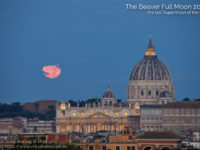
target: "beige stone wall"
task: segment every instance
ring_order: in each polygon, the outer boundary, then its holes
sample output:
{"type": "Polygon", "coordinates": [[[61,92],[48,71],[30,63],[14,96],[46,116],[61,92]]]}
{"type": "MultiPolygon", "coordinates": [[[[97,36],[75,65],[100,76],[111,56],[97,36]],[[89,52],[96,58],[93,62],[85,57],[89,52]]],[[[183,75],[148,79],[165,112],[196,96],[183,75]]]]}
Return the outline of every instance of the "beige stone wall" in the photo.
{"type": "Polygon", "coordinates": [[[200,130],[200,107],[199,109],[189,108],[165,108],[161,111],[163,111],[163,120],[162,127],[163,125],[163,130],[168,131],[184,131],[191,130],[196,131],[200,130]]]}
{"type": "Polygon", "coordinates": [[[173,86],[171,81],[142,81],[144,80],[139,81],[135,81],[131,80],[128,87],[127,88],[127,101],[131,103],[139,102],[141,105],[146,104],[157,104],[162,103],[162,99],[160,99],[160,93],[164,91],[168,91],[172,94],[172,98],[170,99],[166,99],[166,101],[170,101],[168,102],[174,101],[175,95],[174,86],[173,86]],[[150,91],[150,95],[149,93],[150,91]]]}

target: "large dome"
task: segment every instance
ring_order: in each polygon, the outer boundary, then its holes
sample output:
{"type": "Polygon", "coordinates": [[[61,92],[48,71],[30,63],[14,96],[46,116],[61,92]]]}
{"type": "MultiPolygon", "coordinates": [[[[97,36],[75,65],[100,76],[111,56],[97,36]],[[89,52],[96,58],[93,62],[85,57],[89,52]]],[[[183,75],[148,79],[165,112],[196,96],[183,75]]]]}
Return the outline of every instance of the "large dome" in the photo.
{"type": "Polygon", "coordinates": [[[155,53],[155,50],[152,44],[152,40],[150,38],[149,44],[146,51],[146,54],[142,60],[137,63],[132,72],[130,76],[130,80],[169,80],[172,81],[170,73],[165,64],[162,63],[157,57],[155,53]]]}

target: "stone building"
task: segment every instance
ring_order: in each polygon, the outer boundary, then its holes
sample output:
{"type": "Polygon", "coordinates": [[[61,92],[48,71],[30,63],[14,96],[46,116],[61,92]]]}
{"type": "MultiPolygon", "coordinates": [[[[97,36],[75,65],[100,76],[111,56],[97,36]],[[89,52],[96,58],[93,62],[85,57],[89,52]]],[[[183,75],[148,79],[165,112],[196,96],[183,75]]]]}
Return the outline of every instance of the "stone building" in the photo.
{"type": "Polygon", "coordinates": [[[38,101],[34,102],[36,103],[26,103],[23,105],[23,109],[26,111],[33,112],[42,113],[46,113],[52,110],[55,110],[57,102],[56,100],[40,100],[38,101]]]}
{"type": "Polygon", "coordinates": [[[143,105],[145,106],[141,106],[140,119],[140,127],[141,131],[162,131],[162,112],[161,105],[143,105]]]}
{"type": "MultiPolygon", "coordinates": [[[[97,104],[94,103],[92,104],[89,103],[82,107],[76,106],[78,107],[71,107],[70,103],[66,104],[65,102],[61,102],[63,103],[57,105],[56,114],[56,133],[72,132],[74,131],[79,132],[90,133],[102,130],[111,131],[124,131],[125,127],[129,126],[130,121],[139,121],[138,117],[140,112],[140,107],[138,103],[134,105],[125,103],[118,103],[117,100],[111,90],[109,86],[107,90],[103,95],[103,99],[97,104]],[[131,120],[128,119],[131,117],[131,120]]],[[[139,126],[139,122],[135,124],[137,124],[138,128],[139,126]]]]}
{"type": "Polygon", "coordinates": [[[176,132],[185,131],[183,132],[190,131],[199,131],[200,129],[200,102],[196,101],[175,101],[177,102],[169,103],[167,104],[162,106],[163,121],[162,126],[163,126],[163,130],[168,131],[172,131],[176,132]]]}
{"type": "Polygon", "coordinates": [[[175,134],[171,132],[147,132],[143,134],[136,137],[135,141],[137,142],[138,146],[138,150],[181,150],[181,138],[175,134]]]}
{"type": "Polygon", "coordinates": [[[15,135],[24,131],[23,125],[23,121],[19,118],[15,117],[17,118],[1,118],[0,121],[0,134],[11,135],[15,135]]]}
{"type": "Polygon", "coordinates": [[[161,104],[174,101],[175,99],[175,88],[172,83],[172,79],[170,73],[165,64],[164,64],[157,58],[154,46],[152,44],[152,39],[150,39],[149,44],[146,50],[146,53],[143,59],[137,63],[132,71],[130,76],[129,85],[127,88],[127,101],[133,103],[139,102],[141,105],[146,104],[161,104]]]}
{"type": "Polygon", "coordinates": [[[47,121],[39,120],[36,118],[32,119],[28,119],[26,125],[25,129],[26,133],[54,133],[55,131],[55,121],[47,121]]]}

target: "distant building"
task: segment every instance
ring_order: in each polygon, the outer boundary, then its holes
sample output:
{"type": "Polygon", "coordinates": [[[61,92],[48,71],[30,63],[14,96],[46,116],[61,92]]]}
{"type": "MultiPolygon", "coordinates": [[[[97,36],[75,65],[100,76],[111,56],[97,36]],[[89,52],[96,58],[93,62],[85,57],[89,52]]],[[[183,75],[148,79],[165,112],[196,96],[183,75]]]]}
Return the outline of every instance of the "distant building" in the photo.
{"type": "Polygon", "coordinates": [[[57,102],[56,100],[40,100],[34,103],[27,103],[23,105],[23,109],[26,111],[33,112],[42,113],[46,113],[50,111],[51,110],[55,110],[57,102]]]}
{"type": "MultiPolygon", "coordinates": [[[[74,131],[79,132],[89,133],[98,131],[102,130],[119,131],[124,131],[128,127],[132,127],[136,131],[139,127],[140,106],[149,104],[150,105],[155,105],[164,104],[175,101],[174,94],[175,96],[175,89],[172,83],[172,79],[170,73],[165,64],[164,64],[157,58],[154,46],[152,44],[152,39],[150,39],[144,58],[137,64],[135,66],[130,74],[129,85],[127,88],[127,99],[125,103],[119,102],[118,104],[117,100],[109,87],[107,91],[104,93],[103,98],[98,104],[87,104],[83,107],[73,107],[68,103],[67,105],[63,102],[56,107],[56,129],[57,133],[70,132],[74,131]]],[[[151,119],[156,119],[148,122],[149,125],[149,131],[152,127],[153,131],[161,128],[161,109],[156,109],[157,114],[155,114],[149,110],[151,114],[151,119]]],[[[144,125],[147,131],[148,125],[144,125]]]]}
{"type": "Polygon", "coordinates": [[[200,102],[196,101],[175,101],[177,102],[169,103],[167,104],[162,106],[163,121],[162,125],[164,130],[167,131],[182,132],[180,131],[187,132],[196,131],[200,131],[200,102]]]}
{"type": "Polygon", "coordinates": [[[171,132],[147,132],[143,134],[138,136],[135,140],[138,144],[138,150],[181,150],[181,138],[175,134],[171,132]]]}
{"type": "Polygon", "coordinates": [[[143,105],[145,106],[141,106],[140,111],[141,109],[140,114],[140,127],[141,131],[161,131],[162,129],[162,110],[160,105],[143,105]]]}
{"type": "Polygon", "coordinates": [[[103,99],[98,104],[94,103],[93,104],[89,103],[82,107],[76,106],[78,107],[71,107],[70,103],[66,104],[65,102],[61,102],[63,103],[57,105],[56,112],[56,133],[75,132],[92,133],[98,131],[104,130],[109,131],[124,131],[125,127],[129,126],[131,122],[136,123],[136,127],[135,125],[134,128],[139,128],[139,119],[140,107],[138,103],[135,103],[135,105],[131,104],[130,105],[126,103],[117,103],[117,100],[111,90],[109,86],[107,90],[103,95],[103,99]]]}
{"type": "Polygon", "coordinates": [[[0,121],[0,134],[9,135],[15,135],[24,131],[23,121],[19,118],[15,117],[17,118],[1,118],[0,121]]]}
{"type": "Polygon", "coordinates": [[[26,129],[26,133],[54,133],[55,131],[55,121],[45,121],[39,120],[36,118],[34,119],[29,119],[27,120],[26,129]]]}

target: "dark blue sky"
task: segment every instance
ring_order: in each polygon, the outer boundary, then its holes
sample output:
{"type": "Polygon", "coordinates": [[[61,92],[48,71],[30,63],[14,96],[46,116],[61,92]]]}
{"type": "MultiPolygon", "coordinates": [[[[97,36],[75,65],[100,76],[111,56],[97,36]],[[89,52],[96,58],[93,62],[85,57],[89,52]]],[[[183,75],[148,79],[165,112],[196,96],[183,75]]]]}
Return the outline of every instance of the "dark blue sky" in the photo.
{"type": "MultiPolygon", "coordinates": [[[[143,11],[136,12],[125,9],[125,3],[169,3],[175,1],[169,0],[170,1],[157,0],[153,1],[149,0],[65,0],[0,0],[0,66],[1,70],[0,79],[0,102],[12,102],[16,101],[25,102],[30,102],[42,99],[49,99],[64,100],[73,99],[78,100],[92,98],[95,92],[100,98],[109,84],[116,97],[126,100],[126,87],[128,84],[130,74],[135,64],[144,56],[149,36],[152,35],[155,48],[159,59],[166,64],[171,73],[176,90],[175,91],[176,99],[179,100],[185,97],[196,98],[200,97],[199,91],[200,81],[200,63],[199,59],[200,55],[200,16],[154,16],[148,15],[143,11]],[[49,79],[43,76],[42,67],[45,65],[54,65],[59,63],[62,70],[61,75],[55,79],[49,79]]],[[[194,0],[184,1],[190,3],[200,2],[194,0]]],[[[182,0],[178,2],[184,3],[182,0]]]]}

